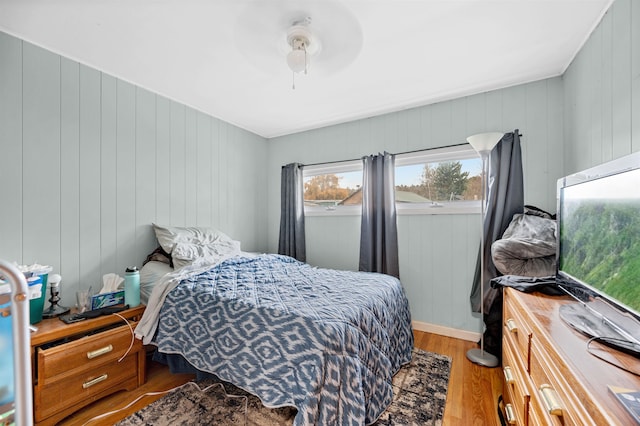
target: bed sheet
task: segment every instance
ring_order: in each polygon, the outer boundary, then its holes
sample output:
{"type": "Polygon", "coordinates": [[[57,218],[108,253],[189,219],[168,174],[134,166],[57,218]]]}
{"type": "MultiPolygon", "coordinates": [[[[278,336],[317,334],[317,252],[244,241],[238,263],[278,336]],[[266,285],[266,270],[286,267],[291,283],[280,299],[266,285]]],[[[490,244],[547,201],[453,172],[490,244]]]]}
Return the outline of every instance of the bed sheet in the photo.
{"type": "Polygon", "coordinates": [[[155,286],[165,275],[174,271],[174,269],[166,263],[158,261],[149,261],[143,265],[143,266],[140,270],[140,286],[141,300],[145,305],[148,304],[149,298],[155,286]]]}
{"type": "Polygon", "coordinates": [[[153,342],[161,353],[180,354],[197,369],[212,373],[258,396],[267,407],[295,406],[298,410],[294,425],[358,425],[374,423],[393,399],[392,377],[402,365],[410,361],[413,341],[408,302],[400,282],[395,278],[381,274],[330,270],[312,267],[289,257],[277,255],[261,255],[252,257],[236,257],[226,260],[208,271],[195,274],[183,280],[168,293],[160,311],[158,326],[153,342]]]}

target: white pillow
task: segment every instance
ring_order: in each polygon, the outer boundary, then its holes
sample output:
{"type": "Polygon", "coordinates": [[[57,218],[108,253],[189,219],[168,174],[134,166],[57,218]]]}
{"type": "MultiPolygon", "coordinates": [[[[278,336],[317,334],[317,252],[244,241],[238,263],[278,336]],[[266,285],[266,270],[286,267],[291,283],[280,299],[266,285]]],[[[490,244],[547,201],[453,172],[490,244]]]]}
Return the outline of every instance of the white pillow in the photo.
{"type": "Polygon", "coordinates": [[[236,255],[240,253],[240,243],[231,239],[225,240],[218,239],[215,244],[207,244],[205,245],[197,243],[180,242],[175,245],[172,253],[173,265],[176,270],[192,264],[209,264],[213,266],[228,258],[236,255]]]}
{"type": "Polygon", "coordinates": [[[230,237],[219,231],[214,229],[201,227],[175,227],[161,226],[156,224],[152,224],[154,229],[157,240],[165,252],[171,254],[177,243],[184,243],[204,245],[211,245],[222,241],[226,242],[233,241],[230,237]]]}

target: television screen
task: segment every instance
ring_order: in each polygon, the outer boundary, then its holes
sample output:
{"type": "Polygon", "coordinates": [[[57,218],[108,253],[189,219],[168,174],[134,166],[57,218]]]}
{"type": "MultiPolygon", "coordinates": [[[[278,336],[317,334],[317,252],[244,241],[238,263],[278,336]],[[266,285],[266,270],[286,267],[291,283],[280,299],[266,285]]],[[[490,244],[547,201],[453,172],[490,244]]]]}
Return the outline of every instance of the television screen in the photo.
{"type": "MultiPolygon", "coordinates": [[[[611,335],[621,334],[626,337],[640,340],[637,321],[640,317],[640,152],[601,165],[559,180],[558,185],[558,276],[561,281],[576,283],[588,289],[592,296],[585,306],[607,320],[609,325],[619,333],[611,331],[611,335]],[[630,323],[629,318],[635,320],[630,323]]],[[[600,327],[588,333],[589,324],[597,324],[603,321],[590,321],[586,314],[581,314],[579,321],[574,319],[572,325],[588,334],[596,335],[607,331],[600,327]]]]}
{"type": "Polygon", "coordinates": [[[578,281],[588,285],[636,311],[640,310],[640,169],[585,182],[581,184],[564,188],[560,229],[562,243],[560,247],[559,266],[560,270],[578,281]]]}

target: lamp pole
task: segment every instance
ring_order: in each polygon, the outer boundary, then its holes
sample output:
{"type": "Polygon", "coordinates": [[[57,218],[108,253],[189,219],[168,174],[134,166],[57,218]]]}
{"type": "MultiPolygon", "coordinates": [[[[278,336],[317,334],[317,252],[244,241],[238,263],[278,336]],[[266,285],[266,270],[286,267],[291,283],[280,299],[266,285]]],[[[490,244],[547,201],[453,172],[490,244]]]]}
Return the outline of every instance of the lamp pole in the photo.
{"type": "Polygon", "coordinates": [[[491,151],[504,135],[501,133],[485,133],[471,136],[467,140],[481,157],[482,161],[481,192],[482,196],[481,205],[481,237],[480,260],[481,271],[480,278],[480,301],[481,323],[481,330],[480,348],[473,348],[466,352],[467,357],[470,361],[485,367],[497,367],[499,362],[497,357],[489,353],[484,351],[484,293],[485,271],[485,234],[484,229],[486,202],[487,173],[486,166],[491,151]]]}

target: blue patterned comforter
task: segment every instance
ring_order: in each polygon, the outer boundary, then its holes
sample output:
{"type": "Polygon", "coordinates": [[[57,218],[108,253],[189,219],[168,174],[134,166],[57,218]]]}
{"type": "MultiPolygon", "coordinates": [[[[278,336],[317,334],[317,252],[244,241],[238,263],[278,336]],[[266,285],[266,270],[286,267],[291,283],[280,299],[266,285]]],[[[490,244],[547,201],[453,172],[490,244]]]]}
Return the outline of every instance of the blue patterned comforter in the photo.
{"type": "Polygon", "coordinates": [[[402,365],[410,361],[413,344],[410,314],[407,300],[400,282],[395,278],[380,274],[319,269],[285,256],[275,255],[262,255],[254,257],[233,257],[205,272],[183,280],[167,296],[160,313],[158,329],[153,342],[161,353],[179,353],[198,369],[212,373],[258,396],[267,407],[295,406],[298,410],[294,425],[359,425],[373,423],[391,402],[393,395],[391,384],[392,377],[402,365]]]}

